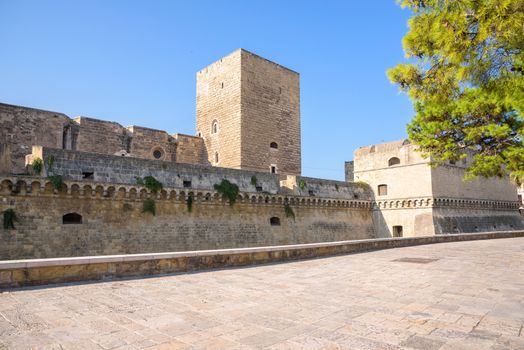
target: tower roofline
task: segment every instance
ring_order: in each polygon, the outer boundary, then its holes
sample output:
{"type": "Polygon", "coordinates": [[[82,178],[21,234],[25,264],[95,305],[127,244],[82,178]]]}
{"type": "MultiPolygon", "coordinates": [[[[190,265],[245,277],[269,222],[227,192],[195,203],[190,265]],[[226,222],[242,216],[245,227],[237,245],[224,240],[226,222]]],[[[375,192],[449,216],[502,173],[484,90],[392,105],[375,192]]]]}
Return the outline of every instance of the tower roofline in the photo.
{"type": "Polygon", "coordinates": [[[203,68],[198,71],[197,74],[203,71],[214,64],[225,58],[235,54],[238,52],[243,52],[270,63],[283,69],[293,73],[297,75],[300,75],[300,73],[273,61],[263,57],[250,51],[243,48],[239,48],[226,55],[203,68]]]}

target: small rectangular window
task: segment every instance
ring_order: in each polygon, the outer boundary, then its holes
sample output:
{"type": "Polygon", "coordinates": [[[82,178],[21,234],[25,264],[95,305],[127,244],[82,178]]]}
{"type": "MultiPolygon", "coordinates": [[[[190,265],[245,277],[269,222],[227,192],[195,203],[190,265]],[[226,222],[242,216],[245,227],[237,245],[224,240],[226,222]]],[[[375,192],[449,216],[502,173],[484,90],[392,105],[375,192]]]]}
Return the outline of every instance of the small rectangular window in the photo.
{"type": "Polygon", "coordinates": [[[387,193],[387,185],[383,184],[384,185],[378,185],[378,194],[379,196],[383,196],[387,195],[388,191],[387,193]]]}
{"type": "Polygon", "coordinates": [[[393,237],[403,237],[403,226],[397,225],[399,226],[393,226],[393,237]]]}
{"type": "Polygon", "coordinates": [[[186,188],[190,188],[192,185],[191,181],[186,180],[184,181],[183,182],[183,187],[186,188]]]}
{"type": "Polygon", "coordinates": [[[275,165],[271,165],[270,170],[272,174],[276,174],[276,167],[275,165]]]}
{"type": "Polygon", "coordinates": [[[85,179],[94,179],[94,172],[82,172],[82,178],[85,179]]]}
{"type": "Polygon", "coordinates": [[[263,187],[261,186],[256,186],[256,191],[258,192],[262,192],[263,191],[263,187]]]}

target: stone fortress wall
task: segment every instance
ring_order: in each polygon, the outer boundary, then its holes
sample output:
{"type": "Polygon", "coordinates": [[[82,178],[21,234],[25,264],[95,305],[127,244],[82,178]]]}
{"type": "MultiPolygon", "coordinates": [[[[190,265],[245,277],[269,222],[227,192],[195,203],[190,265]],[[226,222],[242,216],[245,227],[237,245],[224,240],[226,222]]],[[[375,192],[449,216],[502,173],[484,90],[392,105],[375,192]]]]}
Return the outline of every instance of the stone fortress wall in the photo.
{"type": "Polygon", "coordinates": [[[377,236],[382,237],[396,236],[400,227],[402,236],[430,235],[446,233],[475,232],[522,228],[524,224],[518,214],[518,204],[514,185],[506,178],[480,178],[469,181],[463,180],[468,160],[462,161],[457,164],[448,164],[438,167],[429,167],[430,159],[425,159],[407,139],[359,148],[354,154],[354,180],[367,182],[373,191],[376,203],[373,212],[377,236]]]}
{"type": "Polygon", "coordinates": [[[306,178],[308,188],[314,188],[316,195],[304,194],[293,175],[280,184],[277,174],[160,161],[47,148],[35,146],[28,162],[37,157],[44,160],[44,168],[41,177],[17,176],[4,177],[0,181],[0,212],[11,207],[17,214],[16,230],[0,230],[0,260],[10,259],[162,252],[307,243],[373,238],[374,234],[371,212],[371,192],[355,184],[306,178]],[[240,193],[234,206],[230,206],[214,188],[223,178],[239,185],[240,193]],[[135,176],[153,175],[166,186],[160,193],[155,194],[136,184],[135,176]],[[48,176],[57,175],[64,177],[66,186],[62,191],[55,190],[48,176]],[[143,204],[147,197],[155,201],[156,215],[142,212],[143,204]],[[64,218],[73,213],[81,216],[81,223],[66,223],[64,218]],[[292,209],[293,217],[286,214],[286,205],[292,209]],[[189,211],[188,202],[189,196],[194,200],[189,211]],[[336,198],[335,192],[346,194],[336,198]],[[86,173],[90,175],[89,179],[83,178],[86,173]]]}
{"type": "Polygon", "coordinates": [[[518,213],[517,197],[513,186],[505,179],[484,179],[463,184],[462,179],[465,164],[451,164],[433,170],[408,141],[400,141],[361,148],[355,152],[355,160],[344,165],[347,182],[301,177],[300,100],[299,74],[241,48],[197,73],[196,137],[135,126],[124,127],[117,123],[82,117],[72,119],[60,113],[10,105],[0,104],[0,212],[13,208],[18,218],[14,229],[0,231],[0,259],[38,258],[247,247],[270,245],[311,243],[381,237],[429,235],[447,233],[524,229],[524,224],[518,213]],[[230,206],[213,187],[225,179],[239,186],[240,191],[236,205],[230,206]],[[161,193],[152,193],[137,184],[137,177],[153,176],[165,185],[161,193]],[[50,176],[60,175],[65,182],[64,190],[54,189],[50,176]],[[144,202],[155,201],[156,216],[143,211],[144,202]],[[35,159],[43,160],[43,171],[38,175],[30,166],[35,159]]]}
{"type": "Polygon", "coordinates": [[[32,146],[37,145],[46,147],[66,149],[76,151],[125,156],[146,159],[156,159],[194,164],[207,164],[203,142],[201,138],[180,134],[170,135],[164,131],[135,126],[124,127],[117,123],[84,117],[70,118],[64,114],[60,113],[4,104],[0,104],[0,174],[22,173],[26,172],[25,163],[25,156],[31,153],[32,146]]]}

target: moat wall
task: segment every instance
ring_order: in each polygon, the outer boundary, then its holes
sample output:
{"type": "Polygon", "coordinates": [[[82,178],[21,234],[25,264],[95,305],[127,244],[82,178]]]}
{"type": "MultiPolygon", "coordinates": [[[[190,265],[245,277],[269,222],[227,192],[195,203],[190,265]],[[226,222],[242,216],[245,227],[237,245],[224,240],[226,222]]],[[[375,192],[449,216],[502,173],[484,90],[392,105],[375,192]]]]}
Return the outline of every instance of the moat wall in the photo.
{"type": "Polygon", "coordinates": [[[272,245],[310,243],[370,238],[374,235],[369,201],[352,201],[319,199],[307,200],[301,197],[252,193],[241,193],[235,205],[231,207],[218,192],[168,188],[155,195],[137,186],[122,186],[84,181],[74,182],[66,181],[66,189],[63,193],[54,190],[51,183],[41,178],[17,177],[1,181],[0,198],[0,211],[10,208],[14,209],[18,217],[14,230],[0,229],[0,260],[140,253],[265,246],[272,245]],[[156,216],[142,212],[144,199],[155,198],[156,216]],[[63,224],[63,214],[76,213],[82,216],[82,224],[63,224]],[[295,215],[294,219],[285,215],[284,203],[289,203],[295,215]],[[190,192],[195,198],[190,212],[187,203],[187,197],[190,192]],[[271,217],[279,217],[280,226],[270,225],[271,217]]]}

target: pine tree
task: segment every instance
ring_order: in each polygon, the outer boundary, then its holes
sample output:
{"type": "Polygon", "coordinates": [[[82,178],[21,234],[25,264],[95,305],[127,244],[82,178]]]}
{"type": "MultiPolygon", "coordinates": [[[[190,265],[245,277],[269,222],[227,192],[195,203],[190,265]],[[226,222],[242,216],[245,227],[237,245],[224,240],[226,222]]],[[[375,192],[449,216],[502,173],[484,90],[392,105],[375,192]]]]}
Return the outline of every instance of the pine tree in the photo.
{"type": "Polygon", "coordinates": [[[410,139],[419,146],[423,154],[432,158],[437,165],[447,161],[455,161],[465,158],[468,153],[472,154],[473,160],[465,177],[485,176],[485,177],[510,175],[517,182],[524,180],[524,148],[523,144],[524,124],[524,0],[404,0],[399,3],[414,12],[408,23],[409,30],[403,40],[404,51],[412,63],[400,64],[388,71],[388,77],[401,88],[413,101],[416,114],[407,128],[410,139]]]}

